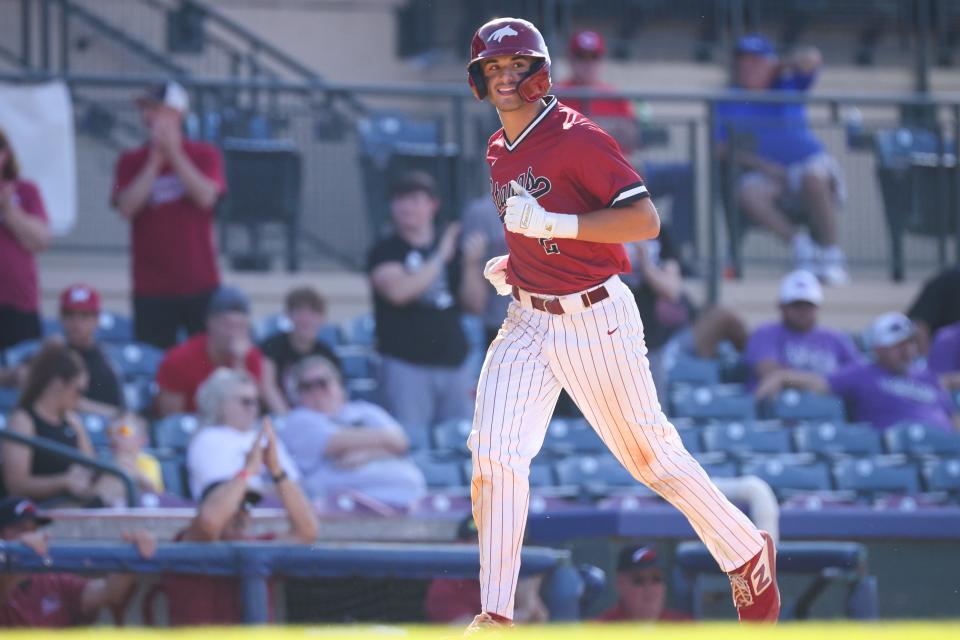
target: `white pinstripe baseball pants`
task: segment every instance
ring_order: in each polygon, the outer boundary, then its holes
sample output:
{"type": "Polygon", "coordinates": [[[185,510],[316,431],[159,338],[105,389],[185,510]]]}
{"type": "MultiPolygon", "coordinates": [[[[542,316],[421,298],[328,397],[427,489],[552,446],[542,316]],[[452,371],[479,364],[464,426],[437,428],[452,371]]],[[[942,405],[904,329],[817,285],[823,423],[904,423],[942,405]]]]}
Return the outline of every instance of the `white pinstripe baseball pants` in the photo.
{"type": "Polygon", "coordinates": [[[611,296],[587,308],[557,316],[513,302],[499,334],[489,348],[479,380],[473,428],[468,440],[473,462],[472,495],[474,516],[479,530],[481,599],[483,611],[512,618],[522,542],[528,513],[530,462],[540,449],[561,388],[566,390],[616,458],[638,479],[683,512],[724,572],[743,566],[764,545],[756,527],[717,490],[699,464],[692,458],[660,408],[647,362],[642,323],[631,291],[615,276],[605,284],[611,296]]]}

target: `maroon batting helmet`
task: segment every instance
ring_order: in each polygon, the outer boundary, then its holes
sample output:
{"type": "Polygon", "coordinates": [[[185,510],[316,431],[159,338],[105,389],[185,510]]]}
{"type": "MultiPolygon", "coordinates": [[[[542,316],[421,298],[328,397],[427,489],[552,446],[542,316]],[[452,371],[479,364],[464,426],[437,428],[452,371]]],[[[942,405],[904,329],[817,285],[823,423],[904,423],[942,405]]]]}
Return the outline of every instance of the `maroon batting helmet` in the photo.
{"type": "Polygon", "coordinates": [[[527,102],[534,102],[545,96],[551,85],[550,70],[550,57],[543,37],[535,26],[526,20],[513,18],[499,18],[488,22],[479,28],[473,37],[471,44],[471,58],[468,67],[468,79],[472,90],[477,99],[482,100],[486,97],[487,87],[481,64],[484,59],[500,56],[530,56],[538,59],[531,67],[529,72],[522,78],[517,87],[518,94],[527,102]]]}

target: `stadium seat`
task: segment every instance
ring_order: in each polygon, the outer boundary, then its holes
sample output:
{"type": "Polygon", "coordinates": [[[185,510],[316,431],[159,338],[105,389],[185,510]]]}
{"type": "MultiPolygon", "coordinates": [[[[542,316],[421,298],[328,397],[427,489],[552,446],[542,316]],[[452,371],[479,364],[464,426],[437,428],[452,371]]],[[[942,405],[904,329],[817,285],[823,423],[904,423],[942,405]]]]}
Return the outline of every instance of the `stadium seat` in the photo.
{"type": "Polygon", "coordinates": [[[758,426],[739,422],[732,422],[724,424],[711,424],[704,427],[703,434],[703,440],[707,451],[718,451],[736,455],[743,455],[755,453],[791,453],[791,435],[789,430],[783,427],[758,426]]]}
{"type": "Polygon", "coordinates": [[[765,417],[793,422],[798,421],[822,421],[843,422],[845,418],[845,411],[842,399],[837,396],[813,393],[801,392],[794,389],[787,389],[770,401],[763,403],[762,410],[765,417]]]}
{"type": "Polygon", "coordinates": [[[428,488],[435,490],[450,490],[454,492],[462,492],[465,486],[464,477],[462,471],[462,461],[452,460],[439,460],[426,456],[415,456],[413,459],[424,475],[428,488]]]}
{"type": "MultiPolygon", "coordinates": [[[[554,488],[556,485],[553,468],[549,463],[541,462],[535,459],[530,468],[529,478],[529,484],[532,489],[547,489],[554,488]]],[[[469,484],[473,472],[473,463],[471,459],[461,461],[463,475],[469,484]]]]}
{"type": "Polygon", "coordinates": [[[372,378],[355,378],[353,379],[345,380],[345,387],[350,398],[354,400],[361,400],[377,404],[379,399],[379,385],[376,379],[372,378]]]}
{"type": "Polygon", "coordinates": [[[193,435],[199,427],[199,420],[193,414],[173,414],[154,423],[153,430],[153,439],[156,448],[164,450],[185,451],[193,435]]]}
{"type": "Polygon", "coordinates": [[[606,446],[586,420],[582,419],[554,419],[549,425],[543,447],[556,456],[564,456],[576,453],[601,453],[607,450],[606,446]]]}
{"type": "Polygon", "coordinates": [[[854,491],[862,495],[874,496],[881,493],[912,494],[918,493],[920,488],[918,469],[914,464],[908,463],[900,456],[880,456],[872,458],[853,458],[841,460],[834,465],[834,476],[837,489],[854,491]]]}
{"type": "Polygon", "coordinates": [[[103,345],[107,356],[118,369],[123,379],[128,380],[147,378],[154,379],[164,355],[162,350],[149,344],[143,343],[129,342],[127,343],[108,343],[103,345]]]}
{"type": "Polygon", "coordinates": [[[640,485],[612,454],[606,455],[573,455],[558,461],[555,466],[558,484],[564,487],[579,487],[582,492],[595,496],[602,495],[607,495],[619,489],[633,489],[640,485]]]}
{"type": "Polygon", "coordinates": [[[375,320],[373,314],[365,314],[355,318],[348,323],[347,336],[349,343],[371,347],[375,345],[375,320]]]}
{"type": "Polygon", "coordinates": [[[678,358],[669,370],[668,379],[669,384],[714,385],[721,382],[721,366],[719,361],[686,356],[678,358]]]}
{"type": "Polygon", "coordinates": [[[157,457],[160,465],[165,491],[181,497],[187,498],[191,497],[189,493],[186,468],[184,460],[181,455],[162,455],[157,457]]]}
{"type": "Polygon", "coordinates": [[[734,459],[721,452],[710,452],[694,455],[694,457],[704,470],[711,477],[724,477],[722,478],[736,477],[740,475],[738,465],[734,459]]]}
{"type": "Polygon", "coordinates": [[[432,429],[434,450],[440,454],[453,454],[466,455],[470,454],[467,444],[467,438],[472,428],[472,421],[468,419],[457,419],[442,422],[434,425],[432,429]]]}
{"type": "Polygon", "coordinates": [[[370,347],[359,345],[341,345],[334,348],[335,353],[341,362],[341,370],[345,379],[370,378],[376,378],[379,355],[370,347]]]}
{"type": "Polygon", "coordinates": [[[87,413],[81,413],[79,416],[86,432],[89,435],[91,442],[95,449],[109,449],[109,437],[108,422],[106,418],[100,415],[87,413]]]}
{"type": "Polygon", "coordinates": [[[744,391],[741,385],[719,385],[694,387],[683,385],[674,389],[671,394],[672,415],[691,418],[702,421],[713,420],[727,420],[748,421],[756,418],[756,410],[753,396],[744,391]]]}
{"type": "Polygon", "coordinates": [[[799,492],[827,491],[832,489],[830,470],[826,463],[816,461],[812,455],[794,454],[746,460],[741,467],[742,475],[755,475],[766,481],[774,491],[780,500],[799,492]]]}
{"type": "Polygon", "coordinates": [[[869,456],[882,454],[882,447],[880,435],[873,427],[862,424],[849,424],[825,422],[818,424],[800,424],[794,430],[795,441],[798,451],[812,453],[823,456],[831,456],[840,454],[862,456],[869,456]]]}
{"type": "Polygon", "coordinates": [[[29,360],[40,348],[42,343],[37,340],[27,340],[8,348],[4,353],[6,366],[11,368],[22,364],[29,360]]]}
{"type": "MultiPolygon", "coordinates": [[[[254,326],[254,336],[257,342],[261,342],[279,333],[288,332],[293,329],[292,320],[284,313],[279,313],[268,317],[254,326]]],[[[318,332],[317,339],[332,347],[339,345],[344,342],[340,327],[334,324],[324,324],[318,332]]]]}
{"type": "Polygon", "coordinates": [[[0,386],[0,414],[4,414],[10,412],[16,405],[19,395],[19,389],[11,387],[0,386]]]}
{"type": "Polygon", "coordinates": [[[679,435],[687,451],[693,454],[702,453],[704,449],[702,442],[702,431],[700,428],[693,426],[682,427],[675,424],[679,435]]]}
{"type": "Polygon", "coordinates": [[[950,395],[957,410],[960,411],[960,390],[956,390],[950,395]]]}
{"type": "Polygon", "coordinates": [[[97,339],[102,342],[107,343],[130,343],[135,340],[132,319],[127,316],[123,316],[107,311],[101,311],[99,318],[97,333],[97,339]]]}
{"type": "Polygon", "coordinates": [[[139,414],[146,413],[152,408],[154,399],[157,393],[157,385],[153,380],[146,378],[143,378],[128,382],[123,383],[123,395],[126,408],[131,410],[139,414]]]}
{"type": "Polygon", "coordinates": [[[925,488],[929,491],[946,491],[960,498],[960,458],[937,458],[925,462],[922,469],[925,488]]]}
{"type": "Polygon", "coordinates": [[[409,443],[410,452],[428,452],[431,448],[431,430],[429,426],[425,425],[417,425],[415,426],[408,426],[404,427],[404,432],[408,439],[409,443]]]}
{"type": "Polygon", "coordinates": [[[891,453],[901,453],[915,456],[932,454],[941,455],[960,455],[960,434],[946,431],[941,428],[918,423],[902,423],[889,427],[884,433],[884,438],[887,446],[887,450],[891,453]]]}

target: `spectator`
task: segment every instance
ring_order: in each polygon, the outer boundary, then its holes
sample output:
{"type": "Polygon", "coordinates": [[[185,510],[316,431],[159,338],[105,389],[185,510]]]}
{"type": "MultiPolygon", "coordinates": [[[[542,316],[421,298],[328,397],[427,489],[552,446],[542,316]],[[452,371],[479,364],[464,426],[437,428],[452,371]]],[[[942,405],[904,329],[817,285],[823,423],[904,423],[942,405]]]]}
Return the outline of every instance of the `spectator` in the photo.
{"type": "Polygon", "coordinates": [[[340,373],[332,362],[320,356],[311,356],[300,363],[294,370],[299,405],[288,417],[281,438],[304,477],[303,486],[312,498],[332,496],[344,492],[355,492],[395,507],[408,507],[425,494],[426,486],[423,474],[406,455],[410,444],[401,426],[383,409],[371,403],[348,399],[340,373]]]}
{"type": "MultiPolygon", "coordinates": [[[[502,223],[497,209],[489,193],[469,201],[462,215],[463,237],[472,237],[480,233],[485,240],[486,250],[481,258],[484,263],[492,257],[509,254],[502,223]]],[[[487,343],[491,342],[496,336],[507,314],[507,309],[512,298],[509,296],[487,295],[480,315],[484,325],[487,343]]]]}
{"type": "MultiPolygon", "coordinates": [[[[91,625],[96,621],[102,609],[124,605],[128,601],[135,584],[136,577],[131,574],[113,574],[98,578],[87,578],[72,574],[42,572],[26,575],[0,573],[0,627],[61,628],[91,625]]],[[[41,514],[30,500],[22,497],[8,497],[0,501],[0,539],[22,543],[43,557],[48,557],[48,540],[39,529],[52,521],[49,516],[41,514]]],[[[152,558],[156,548],[155,538],[147,531],[137,531],[131,534],[124,532],[122,539],[133,544],[143,558],[152,558]]]]}
{"type": "MultiPolygon", "coordinates": [[[[480,581],[472,578],[464,579],[434,578],[429,585],[424,605],[428,621],[435,623],[463,624],[472,621],[480,602],[480,581]]],[[[520,579],[516,591],[515,602],[514,622],[530,624],[545,623],[549,621],[549,613],[539,594],[542,581],[542,576],[533,576],[520,579]]],[[[459,525],[457,533],[457,543],[475,545],[479,544],[476,524],[472,516],[467,516],[459,525]]]]}
{"type": "Polygon", "coordinates": [[[319,339],[319,332],[325,324],[326,316],[326,301],[313,287],[303,286],[291,290],[286,296],[285,311],[292,324],[291,331],[277,333],[268,337],[259,345],[264,357],[264,386],[274,388],[277,396],[291,401],[295,394],[290,375],[293,367],[304,358],[314,355],[322,356],[339,365],[339,360],[330,346],[319,339]]]}
{"type": "MultiPolygon", "coordinates": [[[[47,222],[48,218],[40,192],[33,183],[21,178],[19,165],[13,149],[5,133],[0,128],[0,351],[26,340],[39,339],[42,333],[39,311],[39,294],[37,268],[34,255],[48,247],[51,236],[47,222]]],[[[8,371],[0,383],[13,384],[13,371],[8,371]]]]}
{"type": "MultiPolygon", "coordinates": [[[[174,538],[179,542],[199,542],[273,540],[273,535],[255,537],[249,533],[251,507],[260,502],[261,496],[252,481],[258,477],[264,465],[273,480],[277,494],[290,522],[290,529],[285,538],[292,542],[310,544],[316,539],[318,528],[317,519],[308,500],[291,474],[287,473],[282,446],[277,440],[268,421],[262,429],[247,440],[249,448],[242,454],[240,462],[228,476],[205,486],[197,513],[187,528],[174,538]]],[[[198,575],[167,575],[162,579],[168,600],[170,620],[172,625],[236,625],[242,623],[241,584],[239,578],[198,575]]]]}
{"type": "Polygon", "coordinates": [[[941,382],[948,390],[960,390],[960,321],[942,328],[937,331],[928,356],[928,367],[935,373],[940,376],[941,382]]]}
{"type": "Polygon", "coordinates": [[[822,289],[816,277],[808,271],[797,270],[784,277],[781,281],[779,291],[779,307],[782,320],[757,327],[748,341],[745,356],[750,371],[751,385],[762,381],[773,372],[783,368],[806,371],[828,376],[843,368],[860,362],[861,358],[852,340],[844,334],[818,325],[819,308],[823,300],[822,289]]]}
{"type": "MultiPolygon", "coordinates": [[[[717,103],[715,116],[717,141],[722,158],[735,157],[739,174],[734,195],[740,208],[757,224],[773,232],[792,247],[795,268],[812,271],[827,284],[840,285],[848,281],[844,254],[837,240],[837,213],[846,193],[839,166],[812,132],[807,120],[805,105],[801,103],[767,103],[739,99],[717,103]],[[814,236],[797,228],[789,215],[802,209],[806,214],[814,236]]],[[[780,61],[771,43],[763,36],[754,34],[741,38],[736,44],[734,91],[808,91],[813,84],[823,60],[820,52],[811,46],[800,49],[789,59],[780,61]]]]}
{"type": "MultiPolygon", "coordinates": [[[[112,462],[128,473],[137,485],[141,492],[158,495],[164,492],[164,486],[161,469],[158,459],[143,450],[147,442],[146,425],[140,417],[132,413],[125,413],[117,418],[109,427],[109,438],[112,462]]],[[[115,477],[105,477],[102,481],[102,491],[108,504],[122,506],[125,497],[123,484],[115,477]]]]}
{"type": "Polygon", "coordinates": [[[248,372],[257,383],[261,398],[272,413],[284,413],[286,405],[282,398],[277,396],[276,390],[263,385],[263,356],[250,337],[249,300],[243,292],[233,287],[225,286],[217,290],[211,299],[207,314],[207,330],[168,351],[160,364],[157,375],[158,392],[157,411],[162,416],[174,413],[196,411],[196,395],[198,387],[219,366],[248,372]]]}
{"type": "Polygon", "coordinates": [[[917,327],[917,336],[921,353],[926,354],[934,335],[942,328],[960,321],[960,265],[956,265],[941,272],[926,282],[907,313],[917,327]]]}
{"type": "Polygon", "coordinates": [[[949,431],[955,427],[960,429],[960,420],[947,394],[934,373],[914,366],[918,353],[915,328],[907,317],[899,313],[887,313],[878,317],[869,330],[867,338],[876,362],[852,365],[826,376],[814,373],[789,369],[779,369],[766,377],[755,393],[761,398],[775,394],[785,387],[793,387],[821,393],[833,393],[843,398],[847,406],[848,414],[854,421],[869,423],[880,431],[900,422],[919,422],[949,431]]]}
{"type": "Polygon", "coordinates": [[[67,345],[81,356],[89,377],[89,382],[86,393],[79,405],[81,411],[114,417],[124,405],[120,377],[104,352],[96,337],[98,327],[100,310],[100,295],[96,289],[86,284],[75,284],[66,288],[62,293],[60,299],[60,317],[67,345]]]}
{"type": "Polygon", "coordinates": [[[218,149],[206,143],[184,139],[182,131],[184,118],[189,108],[189,98],[185,89],[175,81],[149,90],[137,100],[149,139],[142,147],[123,153],[117,163],[111,203],[123,218],[131,222],[131,248],[133,267],[133,298],[135,333],[138,340],[166,349],[176,344],[180,329],[191,335],[203,331],[205,314],[210,297],[220,283],[212,225],[215,206],[225,190],[222,158],[218,149]]]}
{"type": "Polygon", "coordinates": [[[635,545],[624,548],[619,555],[615,583],[618,599],[617,604],[602,613],[597,619],[604,622],[623,621],[689,621],[693,618],[684,612],[666,609],[666,588],[664,570],[656,549],[651,545],[635,545]]]}
{"type": "Polygon", "coordinates": [[[457,250],[459,224],[450,224],[441,234],[435,230],[434,220],[440,205],[434,179],[423,172],[411,172],[402,176],[391,188],[391,212],[396,231],[372,247],[367,262],[373,288],[377,344],[381,354],[380,387],[384,407],[404,426],[421,426],[449,419],[470,417],[472,410],[471,389],[475,381],[466,363],[468,345],[461,323],[461,311],[480,313],[486,297],[482,258],[485,253],[483,237],[477,233],[465,239],[462,252],[457,250]]]}
{"type": "MultiPolygon", "coordinates": [[[[8,420],[7,429],[27,437],[41,437],[58,443],[90,457],[95,455],[91,441],[75,411],[87,388],[88,376],[81,359],[74,351],[59,343],[50,343],[44,347],[34,359],[29,368],[25,385],[20,395],[17,407],[8,420]]],[[[94,477],[89,469],[59,455],[7,440],[0,450],[2,476],[7,495],[17,495],[38,501],[65,496],[83,504],[97,499],[97,489],[94,477]]]]}
{"type": "MultiPolygon", "coordinates": [[[[613,97],[617,89],[601,81],[602,68],[607,52],[605,40],[597,31],[581,30],[574,34],[569,45],[569,56],[572,75],[555,86],[559,92],[565,89],[589,89],[599,94],[607,94],[611,96],[593,99],[563,98],[564,104],[582,113],[598,124],[615,139],[626,157],[630,158],[643,145],[640,125],[633,105],[628,99],[613,97]]],[[[667,196],[672,202],[669,221],[682,254],[692,253],[695,237],[693,193],[694,189],[693,173],[689,162],[654,163],[646,162],[638,163],[638,169],[653,198],[659,203],[667,196]]]]}
{"type": "MultiPolygon", "coordinates": [[[[244,458],[260,436],[273,433],[268,420],[264,418],[263,427],[258,431],[258,403],[255,383],[248,373],[220,367],[198,389],[197,398],[202,428],[192,439],[187,449],[187,465],[192,495],[199,498],[203,489],[214,482],[223,480],[232,476],[243,469],[244,458]]],[[[278,454],[282,469],[295,482],[299,480],[299,471],[281,442],[278,446],[278,454]]],[[[251,486],[259,487],[263,493],[267,478],[261,474],[259,467],[250,479],[251,486]]],[[[274,468],[270,474],[276,479],[280,471],[274,468]]]]}

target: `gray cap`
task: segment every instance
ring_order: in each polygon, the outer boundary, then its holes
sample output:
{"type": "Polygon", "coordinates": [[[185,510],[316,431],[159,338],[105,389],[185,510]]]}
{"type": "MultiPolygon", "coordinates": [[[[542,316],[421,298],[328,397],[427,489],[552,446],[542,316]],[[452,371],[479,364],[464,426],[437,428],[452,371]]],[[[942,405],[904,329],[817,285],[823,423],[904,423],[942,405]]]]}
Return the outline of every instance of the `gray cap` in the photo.
{"type": "Polygon", "coordinates": [[[222,286],[215,291],[209,302],[207,314],[209,316],[217,315],[222,313],[237,312],[248,314],[250,313],[250,304],[249,299],[245,293],[238,288],[230,286],[222,286]]]}

